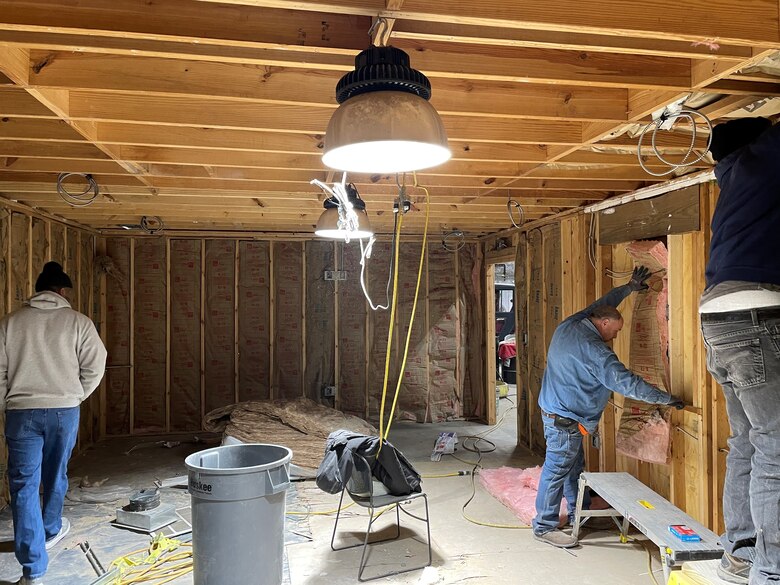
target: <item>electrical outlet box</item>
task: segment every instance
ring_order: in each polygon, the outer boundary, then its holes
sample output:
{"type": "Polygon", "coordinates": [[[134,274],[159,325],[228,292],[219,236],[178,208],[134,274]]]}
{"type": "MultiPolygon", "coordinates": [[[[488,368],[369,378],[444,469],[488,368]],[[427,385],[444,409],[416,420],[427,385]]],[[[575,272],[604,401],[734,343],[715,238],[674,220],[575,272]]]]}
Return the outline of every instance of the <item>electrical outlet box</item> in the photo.
{"type": "Polygon", "coordinates": [[[322,393],[323,397],[328,398],[335,397],[336,393],[336,386],[328,385],[322,387],[322,393]]]}
{"type": "Polygon", "coordinates": [[[324,273],[324,279],[327,281],[343,281],[347,280],[347,271],[326,270],[324,273]]]}

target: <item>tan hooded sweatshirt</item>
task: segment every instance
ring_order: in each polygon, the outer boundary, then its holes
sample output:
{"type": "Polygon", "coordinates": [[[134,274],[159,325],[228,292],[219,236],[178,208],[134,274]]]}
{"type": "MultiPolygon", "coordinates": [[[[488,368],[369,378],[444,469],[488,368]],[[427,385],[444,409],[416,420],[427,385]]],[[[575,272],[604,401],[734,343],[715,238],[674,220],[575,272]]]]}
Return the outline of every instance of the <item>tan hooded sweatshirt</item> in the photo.
{"type": "Polygon", "coordinates": [[[35,294],[23,307],[0,320],[0,409],[64,408],[77,406],[92,393],[99,384],[105,370],[106,350],[92,321],[86,316],[72,309],[65,298],[54,292],[46,291],[35,294]]]}

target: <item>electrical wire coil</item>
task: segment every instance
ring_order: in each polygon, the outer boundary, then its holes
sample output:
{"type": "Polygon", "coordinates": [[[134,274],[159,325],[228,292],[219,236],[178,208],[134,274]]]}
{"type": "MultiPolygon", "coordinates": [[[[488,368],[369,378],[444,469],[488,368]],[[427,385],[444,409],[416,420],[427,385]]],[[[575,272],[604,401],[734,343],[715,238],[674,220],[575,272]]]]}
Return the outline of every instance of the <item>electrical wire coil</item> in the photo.
{"type": "Polygon", "coordinates": [[[140,225],[142,230],[148,234],[153,235],[163,232],[165,230],[165,226],[164,222],[161,217],[157,216],[143,216],[140,221],[140,225]]]}
{"type": "Polygon", "coordinates": [[[463,231],[459,230],[455,230],[443,236],[442,243],[442,247],[449,252],[456,252],[465,246],[465,235],[463,231]],[[452,245],[453,240],[456,244],[452,245]]]}
{"type": "Polygon", "coordinates": [[[56,182],[56,189],[61,198],[68,204],[74,207],[84,207],[93,203],[99,195],[99,186],[91,174],[78,172],[67,172],[58,174],[56,182]],[[64,183],[69,177],[81,177],[87,182],[81,192],[72,192],[68,190],[64,183]]]}
{"type": "Polygon", "coordinates": [[[670,174],[679,169],[688,167],[701,161],[706,155],[711,145],[712,137],[712,123],[706,115],[695,110],[687,109],[683,109],[673,112],[665,113],[646,125],[639,136],[637,152],[639,164],[645,172],[656,177],[662,177],[670,174]],[[674,124],[681,118],[689,122],[691,130],[691,138],[685,154],[678,163],[668,160],[659,149],[657,143],[657,135],[660,130],[672,132],[674,124]],[[663,164],[669,167],[667,171],[658,172],[651,170],[645,162],[643,154],[644,139],[649,134],[650,136],[650,145],[654,156],[663,164]],[[696,151],[695,145],[699,132],[696,118],[702,120],[708,131],[707,145],[696,158],[688,160],[696,151]],[[662,127],[671,122],[671,126],[667,129],[662,127]]]}
{"type": "Polygon", "coordinates": [[[509,198],[507,202],[507,211],[511,222],[514,227],[519,229],[525,222],[525,211],[521,204],[515,199],[509,198]],[[515,221],[516,214],[519,218],[519,222],[515,221]]]}

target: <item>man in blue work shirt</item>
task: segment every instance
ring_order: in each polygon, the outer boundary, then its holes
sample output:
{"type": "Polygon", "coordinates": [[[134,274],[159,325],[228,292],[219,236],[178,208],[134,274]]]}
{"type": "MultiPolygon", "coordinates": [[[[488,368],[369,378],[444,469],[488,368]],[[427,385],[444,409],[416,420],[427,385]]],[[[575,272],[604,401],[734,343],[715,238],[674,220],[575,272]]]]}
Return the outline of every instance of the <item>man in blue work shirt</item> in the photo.
{"type": "Polygon", "coordinates": [[[560,548],[569,548],[577,545],[577,539],[559,529],[559,513],[562,496],[567,498],[569,521],[573,523],[578,487],[578,479],[584,467],[583,435],[579,427],[592,434],[613,391],[638,400],[683,408],[683,402],[662,391],[631,372],[622,364],[607,343],[615,338],[623,326],[623,319],[616,307],[631,293],[647,288],[645,283],[651,273],[644,267],[637,267],[628,284],[617,287],[585,309],[569,317],[558,326],[550,343],[539,402],[542,413],[546,444],[546,456],[540,479],[536,503],[537,514],[533,521],[533,532],[536,539],[560,548]]]}
{"type": "Polygon", "coordinates": [[[778,260],[780,236],[780,126],[765,118],[744,118],[717,125],[714,129],[710,150],[717,163],[715,171],[720,193],[713,218],[709,260],[706,269],[706,288],[700,302],[701,326],[707,353],[707,368],[722,388],[731,429],[723,497],[725,533],[721,539],[725,551],[718,568],[719,577],[729,582],[759,585],[780,584],[780,264],[778,260]]]}

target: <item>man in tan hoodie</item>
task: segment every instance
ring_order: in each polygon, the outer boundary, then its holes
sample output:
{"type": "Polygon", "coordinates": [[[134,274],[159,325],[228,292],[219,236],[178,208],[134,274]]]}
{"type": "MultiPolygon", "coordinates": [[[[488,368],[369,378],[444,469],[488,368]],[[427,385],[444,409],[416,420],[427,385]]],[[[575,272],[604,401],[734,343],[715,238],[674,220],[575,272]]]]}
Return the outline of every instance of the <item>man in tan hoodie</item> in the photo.
{"type": "Polygon", "coordinates": [[[5,434],[8,447],[8,472],[14,528],[15,554],[24,572],[16,585],[41,585],[48,566],[47,550],[61,541],[70,529],[69,521],[62,517],[64,498],[68,488],[67,465],[78,434],[79,422],[79,406],[98,386],[105,369],[106,351],[91,319],[72,309],[66,297],[73,284],[58,262],[48,262],[34,285],[37,293],[21,308],[0,320],[0,407],[6,410],[5,434]],[[41,483],[43,487],[42,508],[39,493],[41,483]]]}

